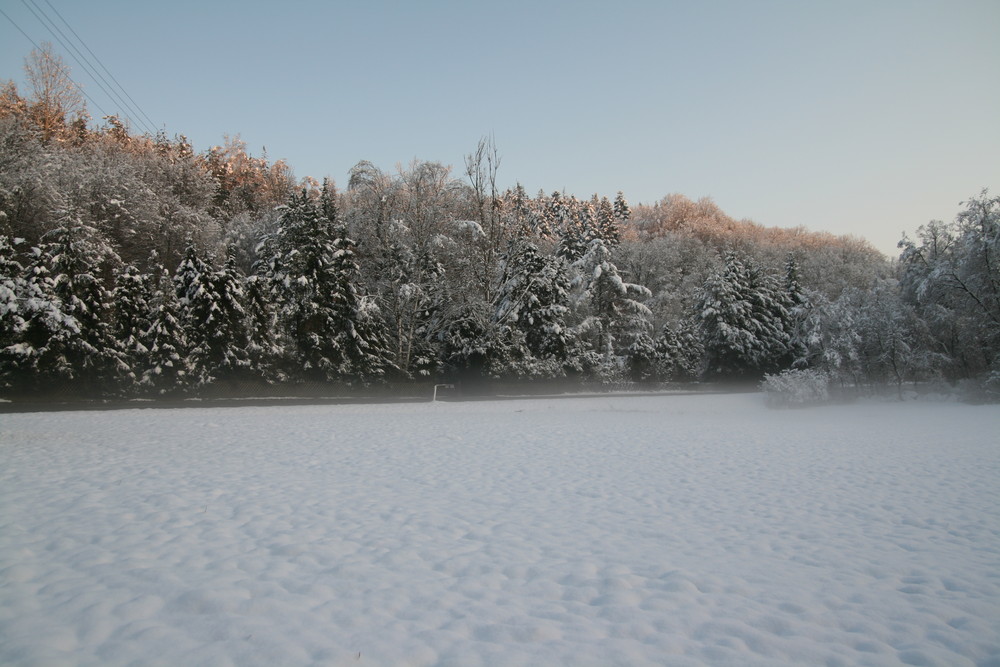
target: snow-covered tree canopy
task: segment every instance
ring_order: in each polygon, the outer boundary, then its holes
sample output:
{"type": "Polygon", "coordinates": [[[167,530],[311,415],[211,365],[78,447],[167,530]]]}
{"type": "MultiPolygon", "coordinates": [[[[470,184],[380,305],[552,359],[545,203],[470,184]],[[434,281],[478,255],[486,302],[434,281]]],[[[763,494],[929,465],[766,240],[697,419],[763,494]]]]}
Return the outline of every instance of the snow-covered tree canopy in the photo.
{"type": "Polygon", "coordinates": [[[238,136],[199,154],[184,137],[134,135],[114,116],[93,127],[64,104],[44,108],[9,84],[0,88],[0,380],[8,395],[53,392],[124,395],[219,391],[245,384],[318,382],[348,384],[463,377],[668,381],[719,378],[753,379],[789,368],[819,368],[835,382],[864,386],[939,379],[1000,382],[1000,199],[984,192],[968,201],[953,223],[931,222],[901,242],[901,261],[894,266],[862,240],[770,227],[728,217],[714,202],[669,195],[657,203],[630,205],[623,194],[582,196],[557,191],[530,196],[522,186],[499,187],[500,154],[487,139],[467,157],[463,176],[443,164],[416,160],[389,173],[364,160],[352,169],[346,191],[308,178],[295,179],[288,164],[252,154],[238,136]]]}

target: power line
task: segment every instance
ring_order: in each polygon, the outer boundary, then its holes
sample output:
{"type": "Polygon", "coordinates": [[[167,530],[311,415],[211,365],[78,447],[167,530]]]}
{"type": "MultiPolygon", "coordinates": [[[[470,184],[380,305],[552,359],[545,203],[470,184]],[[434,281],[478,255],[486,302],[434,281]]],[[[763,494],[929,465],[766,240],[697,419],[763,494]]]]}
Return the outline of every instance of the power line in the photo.
{"type": "MultiPolygon", "coordinates": [[[[75,87],[82,94],[105,116],[110,115],[84,90],[85,89],[67,74],[66,76],[75,87]]],[[[42,51],[41,47],[4,11],[0,8],[0,12],[37,50],[42,51]]]]}
{"type": "Polygon", "coordinates": [[[151,126],[155,127],[156,123],[151,119],[129,94],[100,59],[89,47],[57,9],[48,0],[44,1],[62,22],[76,38],[77,40],[94,59],[128,99],[151,126]]]}
{"type": "MultiPolygon", "coordinates": [[[[70,55],[84,70],[109,99],[124,108],[126,120],[135,113],[120,96],[106,88],[104,84],[110,86],[99,72],[95,73],[86,57],[76,47],[53,21],[46,15],[44,11],[31,0],[22,0],[22,3],[61,45],[68,51],[70,55]]],[[[152,130],[140,122],[146,132],[152,135],[152,130]]]]}

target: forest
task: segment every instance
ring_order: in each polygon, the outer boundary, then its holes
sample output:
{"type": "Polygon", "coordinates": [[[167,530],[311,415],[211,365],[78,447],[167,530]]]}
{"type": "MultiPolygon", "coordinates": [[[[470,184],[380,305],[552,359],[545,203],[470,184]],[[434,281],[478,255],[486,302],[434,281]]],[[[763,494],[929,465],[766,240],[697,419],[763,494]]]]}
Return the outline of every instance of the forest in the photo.
{"type": "Polygon", "coordinates": [[[694,201],[676,193],[651,204],[630,205],[622,193],[586,196],[499,188],[500,152],[489,138],[473,147],[459,173],[440,163],[417,161],[388,172],[362,160],[343,186],[296,176],[288,163],[251,154],[238,136],[200,153],[183,136],[137,134],[116,116],[93,122],[70,86],[60,85],[61,63],[37,51],[28,60],[30,90],[23,93],[10,81],[0,89],[0,394],[4,397],[149,397],[231,395],[327,386],[355,390],[430,382],[630,383],[747,382],[806,371],[847,392],[898,392],[905,386],[957,387],[985,398],[1000,396],[1000,199],[983,190],[969,198],[951,222],[931,221],[900,241],[898,258],[887,258],[862,239],[796,229],[771,228],[727,216],[709,199],[694,201]]]}

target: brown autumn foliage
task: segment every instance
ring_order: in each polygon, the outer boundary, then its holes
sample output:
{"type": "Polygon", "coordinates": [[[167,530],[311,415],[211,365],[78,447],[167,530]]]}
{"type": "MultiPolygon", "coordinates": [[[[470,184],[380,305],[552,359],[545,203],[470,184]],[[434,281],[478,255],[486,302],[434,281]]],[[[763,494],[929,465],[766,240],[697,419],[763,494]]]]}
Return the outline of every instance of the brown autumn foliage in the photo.
{"type": "Polygon", "coordinates": [[[835,248],[845,248],[854,251],[869,251],[875,254],[879,253],[867,241],[851,236],[837,236],[827,232],[811,231],[802,226],[792,228],[768,227],[747,219],[734,219],[721,210],[713,200],[707,197],[694,201],[681,194],[671,194],[652,205],[639,204],[632,207],[632,220],[627,231],[630,237],[637,240],[657,238],[672,233],[693,237],[720,250],[745,245],[777,247],[790,252],[835,248]]]}

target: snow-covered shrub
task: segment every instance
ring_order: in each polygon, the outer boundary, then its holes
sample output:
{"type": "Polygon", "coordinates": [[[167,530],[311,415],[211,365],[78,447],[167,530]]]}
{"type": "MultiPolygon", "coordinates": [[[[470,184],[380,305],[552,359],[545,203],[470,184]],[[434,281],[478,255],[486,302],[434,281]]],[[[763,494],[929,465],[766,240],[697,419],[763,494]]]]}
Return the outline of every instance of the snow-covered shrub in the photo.
{"type": "Polygon", "coordinates": [[[959,400],[968,403],[975,404],[1000,403],[1000,371],[994,370],[978,378],[971,378],[959,381],[957,385],[957,393],[959,400]]]}
{"type": "Polygon", "coordinates": [[[798,370],[790,369],[775,375],[766,375],[761,384],[761,389],[765,392],[767,405],[771,407],[796,407],[825,402],[829,397],[829,379],[825,372],[809,369],[798,370]]]}
{"type": "Polygon", "coordinates": [[[1000,370],[993,370],[987,377],[984,383],[987,396],[994,402],[1000,402],[1000,370]]]}

